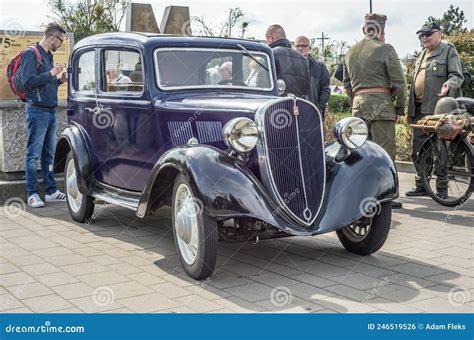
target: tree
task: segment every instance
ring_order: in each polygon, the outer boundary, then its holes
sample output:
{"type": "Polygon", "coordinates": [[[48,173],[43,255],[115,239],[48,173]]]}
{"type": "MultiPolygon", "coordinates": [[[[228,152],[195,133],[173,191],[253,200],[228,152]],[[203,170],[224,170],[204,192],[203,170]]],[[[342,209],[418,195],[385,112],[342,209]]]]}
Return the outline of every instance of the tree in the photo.
{"type": "Polygon", "coordinates": [[[464,25],[467,21],[465,17],[464,13],[459,7],[455,7],[451,4],[449,8],[443,15],[442,18],[437,18],[430,16],[426,22],[426,24],[431,23],[437,23],[442,27],[445,34],[450,35],[456,32],[468,32],[464,25]]]}
{"type": "Polygon", "coordinates": [[[208,36],[227,37],[233,37],[233,31],[236,26],[240,28],[237,37],[241,38],[245,38],[250,22],[244,20],[245,14],[239,7],[234,8],[230,8],[228,11],[228,16],[226,21],[216,26],[212,26],[205,21],[204,17],[193,17],[192,20],[197,26],[197,30],[200,35],[208,36]]]}
{"type": "Polygon", "coordinates": [[[62,26],[67,32],[73,32],[75,42],[91,35],[108,32],[119,31],[123,20],[125,16],[128,0],[79,0],[72,2],[65,0],[48,0],[48,6],[53,14],[49,17],[54,20],[62,26]]]}
{"type": "Polygon", "coordinates": [[[315,58],[320,60],[324,62],[330,73],[330,75],[334,73],[337,67],[342,61],[346,52],[350,48],[349,44],[345,41],[339,41],[332,39],[325,43],[324,47],[324,51],[321,51],[321,47],[315,38],[310,38],[310,54],[315,58]]]}

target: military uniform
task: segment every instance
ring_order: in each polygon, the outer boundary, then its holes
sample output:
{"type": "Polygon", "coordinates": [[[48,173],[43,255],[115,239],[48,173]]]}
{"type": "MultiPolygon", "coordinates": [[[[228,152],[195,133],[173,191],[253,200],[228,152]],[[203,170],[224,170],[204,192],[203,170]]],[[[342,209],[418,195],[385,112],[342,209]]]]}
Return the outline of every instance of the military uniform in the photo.
{"type": "Polygon", "coordinates": [[[349,49],[344,60],[344,87],[352,102],[352,114],[365,120],[369,128],[369,139],[383,147],[394,161],[396,153],[395,134],[396,115],[403,115],[406,97],[406,84],[400,61],[395,50],[390,44],[386,44],[378,39],[376,35],[370,36],[366,29],[372,24],[377,29],[383,29],[386,19],[386,15],[374,14],[367,14],[365,18],[366,37],[349,49]]]}
{"type": "MultiPolygon", "coordinates": [[[[448,96],[455,97],[462,95],[460,89],[463,82],[462,67],[458,54],[453,44],[442,42],[431,52],[425,48],[420,54],[416,62],[411,83],[408,107],[408,117],[415,123],[426,115],[431,115],[435,112],[435,107],[439,99],[444,97],[438,96],[444,83],[449,84],[449,89],[448,96]]],[[[420,176],[421,172],[421,161],[418,157],[418,153],[427,137],[420,129],[413,129],[412,148],[412,159],[415,166],[416,172],[415,182],[416,188],[406,194],[412,196],[425,193],[420,176]]],[[[441,28],[436,24],[424,25],[416,34],[437,31],[441,28]]]]}

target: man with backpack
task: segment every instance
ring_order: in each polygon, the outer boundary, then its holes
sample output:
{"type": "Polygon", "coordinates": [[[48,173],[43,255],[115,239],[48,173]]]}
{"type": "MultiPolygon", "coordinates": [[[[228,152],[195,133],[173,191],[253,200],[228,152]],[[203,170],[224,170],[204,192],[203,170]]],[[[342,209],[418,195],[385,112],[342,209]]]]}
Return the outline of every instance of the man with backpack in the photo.
{"type": "Polygon", "coordinates": [[[58,86],[67,80],[62,65],[54,66],[52,51],[54,53],[63,43],[66,31],[59,24],[51,23],[46,27],[43,39],[39,42],[20,53],[13,67],[9,66],[8,70],[15,69],[9,75],[9,81],[13,91],[22,100],[26,102],[26,117],[28,136],[26,155],[26,186],[28,197],[28,205],[34,208],[43,207],[44,203],[37,193],[37,160],[41,158],[41,170],[44,182],[46,202],[61,202],[66,200],[65,194],[58,190],[53,175],[53,164],[56,142],[56,119],[55,112],[57,105],[57,96],[58,86]]]}

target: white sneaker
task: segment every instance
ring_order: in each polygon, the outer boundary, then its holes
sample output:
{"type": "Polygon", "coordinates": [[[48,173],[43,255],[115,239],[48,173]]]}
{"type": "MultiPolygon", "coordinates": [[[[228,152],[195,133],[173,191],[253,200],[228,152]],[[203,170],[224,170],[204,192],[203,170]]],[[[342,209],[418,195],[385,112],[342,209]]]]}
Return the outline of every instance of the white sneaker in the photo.
{"type": "Polygon", "coordinates": [[[56,192],[50,195],[45,195],[45,200],[47,203],[52,202],[65,202],[66,200],[66,195],[58,190],[56,192]]]}
{"type": "Polygon", "coordinates": [[[32,207],[33,208],[40,208],[45,206],[44,202],[41,199],[38,194],[33,194],[28,197],[28,206],[32,207]]]}

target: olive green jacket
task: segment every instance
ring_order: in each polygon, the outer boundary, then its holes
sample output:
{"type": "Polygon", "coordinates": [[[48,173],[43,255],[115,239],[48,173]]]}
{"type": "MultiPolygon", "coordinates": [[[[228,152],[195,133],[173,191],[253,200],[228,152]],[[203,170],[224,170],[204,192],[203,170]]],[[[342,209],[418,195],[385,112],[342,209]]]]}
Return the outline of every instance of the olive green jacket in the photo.
{"type": "MultiPolygon", "coordinates": [[[[461,95],[461,86],[463,82],[462,68],[458,53],[453,45],[449,43],[441,42],[438,46],[427,59],[426,64],[425,74],[424,93],[421,104],[421,112],[424,116],[433,114],[437,101],[441,98],[438,95],[445,81],[449,84],[449,88],[448,96],[453,97],[457,97],[461,95]]],[[[420,65],[427,50],[425,48],[420,54],[416,62],[411,82],[408,109],[408,117],[415,117],[415,99],[414,86],[416,77],[419,71],[420,65]]]]}
{"type": "Polygon", "coordinates": [[[344,77],[343,81],[345,90],[349,94],[352,105],[352,112],[354,116],[358,116],[368,121],[375,120],[396,120],[396,114],[402,115],[404,111],[406,99],[406,84],[402,67],[395,49],[389,44],[384,43],[376,38],[368,38],[366,37],[350,48],[345,57],[344,64],[344,77]],[[364,93],[353,97],[352,94],[359,89],[372,88],[377,88],[379,87],[391,89],[391,94],[385,93],[364,93]]]}

